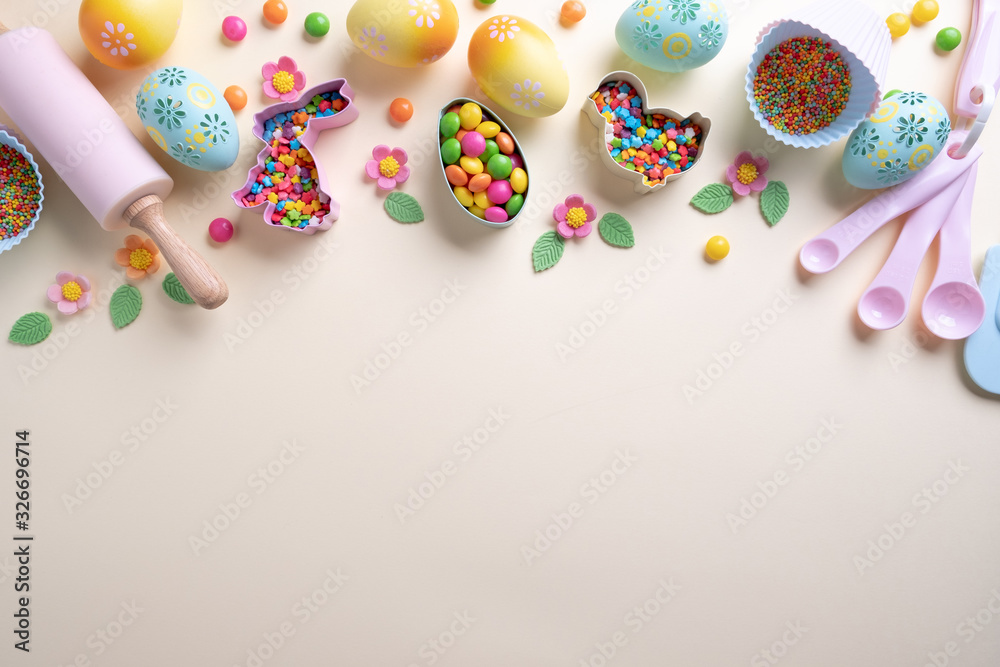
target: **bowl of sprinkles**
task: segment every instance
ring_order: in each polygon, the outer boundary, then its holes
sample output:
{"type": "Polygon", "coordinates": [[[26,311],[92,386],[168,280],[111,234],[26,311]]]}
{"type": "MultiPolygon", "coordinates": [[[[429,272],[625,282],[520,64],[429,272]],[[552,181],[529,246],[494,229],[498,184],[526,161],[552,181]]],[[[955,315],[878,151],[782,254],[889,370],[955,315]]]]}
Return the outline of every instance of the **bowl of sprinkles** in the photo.
{"type": "Polygon", "coordinates": [[[791,146],[809,148],[824,146],[845,137],[878,107],[888,67],[891,37],[885,22],[872,10],[858,0],[845,0],[839,3],[821,3],[807,7],[791,16],[768,25],[761,32],[746,75],[746,94],[753,115],[768,134],[791,146]]]}
{"type": "Polygon", "coordinates": [[[42,209],[43,187],[40,171],[32,156],[19,141],[0,126],[0,253],[18,245],[34,227],[42,209]]]}

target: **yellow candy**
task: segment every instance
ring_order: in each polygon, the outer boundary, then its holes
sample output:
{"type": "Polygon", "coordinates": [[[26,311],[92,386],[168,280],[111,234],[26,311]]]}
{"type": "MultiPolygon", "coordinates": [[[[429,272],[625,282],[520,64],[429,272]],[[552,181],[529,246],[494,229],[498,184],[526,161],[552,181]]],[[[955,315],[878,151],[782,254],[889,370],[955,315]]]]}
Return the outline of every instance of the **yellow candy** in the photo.
{"type": "Polygon", "coordinates": [[[469,212],[478,217],[485,220],[485,210],[477,206],[474,205],[468,208],[469,212]]]}
{"type": "Polygon", "coordinates": [[[893,38],[897,38],[906,34],[910,27],[910,19],[904,14],[896,12],[890,15],[886,20],[890,33],[893,38]]]}
{"type": "Polygon", "coordinates": [[[463,170],[465,170],[468,174],[473,175],[479,174],[484,171],[484,167],[481,161],[477,158],[463,155],[460,159],[459,163],[463,170]]]}
{"type": "Polygon", "coordinates": [[[513,191],[518,194],[522,194],[526,191],[528,184],[528,178],[526,172],[521,168],[515,168],[510,175],[509,180],[513,191]]]}
{"type": "Polygon", "coordinates": [[[939,6],[937,0],[919,0],[914,6],[911,13],[912,18],[915,22],[922,23],[926,23],[931,21],[936,18],[939,12],[939,6]]]}
{"type": "Polygon", "coordinates": [[[484,210],[490,208],[494,204],[489,200],[485,190],[474,194],[474,205],[484,210]]]}
{"type": "Polygon", "coordinates": [[[669,152],[676,152],[677,148],[677,147],[676,143],[672,140],[671,140],[667,142],[666,146],[669,152]]]}
{"type": "Polygon", "coordinates": [[[476,127],[476,131],[483,135],[483,137],[488,139],[493,138],[502,130],[497,123],[490,121],[484,121],[476,127]]]}
{"type": "Polygon", "coordinates": [[[459,186],[453,189],[456,198],[464,207],[468,208],[474,205],[474,195],[467,187],[459,186]]]}
{"type": "Polygon", "coordinates": [[[273,192],[269,194],[267,198],[269,202],[276,204],[278,201],[278,195],[273,192]]]}
{"type": "Polygon", "coordinates": [[[477,104],[469,102],[463,105],[458,113],[462,129],[472,131],[482,123],[482,109],[477,104]]]}
{"type": "Polygon", "coordinates": [[[722,236],[714,236],[707,241],[706,250],[706,254],[711,260],[716,261],[723,259],[730,253],[730,245],[727,239],[722,236]]]}
{"type": "Polygon", "coordinates": [[[636,131],[639,137],[641,138],[645,137],[646,131],[646,130],[645,126],[640,125],[638,129],[636,131]]]}

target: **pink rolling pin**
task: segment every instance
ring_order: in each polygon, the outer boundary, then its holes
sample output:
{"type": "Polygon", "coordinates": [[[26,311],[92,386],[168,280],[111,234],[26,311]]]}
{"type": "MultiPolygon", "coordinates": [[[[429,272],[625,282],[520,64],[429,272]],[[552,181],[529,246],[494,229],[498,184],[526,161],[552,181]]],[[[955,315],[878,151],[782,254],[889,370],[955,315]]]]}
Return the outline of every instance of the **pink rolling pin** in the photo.
{"type": "Polygon", "coordinates": [[[48,32],[33,27],[9,31],[0,23],[0,105],[106,231],[130,226],[142,230],[155,241],[180,281],[198,304],[207,309],[217,308],[228,299],[228,288],[219,275],[173,231],[164,218],[162,200],[173,188],[173,180],[146,151],[124,123],[48,32]],[[55,121],[42,106],[40,100],[66,99],[71,104],[55,121]]]}

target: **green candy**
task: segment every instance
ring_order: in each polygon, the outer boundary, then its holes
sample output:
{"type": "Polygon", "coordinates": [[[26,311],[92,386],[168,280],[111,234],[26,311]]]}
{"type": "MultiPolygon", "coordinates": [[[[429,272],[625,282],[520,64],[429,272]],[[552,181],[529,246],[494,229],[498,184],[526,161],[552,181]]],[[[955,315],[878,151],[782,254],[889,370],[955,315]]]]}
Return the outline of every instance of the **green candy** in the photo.
{"type": "Polygon", "coordinates": [[[953,27],[946,27],[939,31],[936,36],[936,44],[941,50],[949,52],[955,49],[960,45],[962,38],[961,32],[957,29],[953,27]]]}
{"type": "Polygon", "coordinates": [[[462,154],[461,144],[456,138],[452,137],[445,140],[441,147],[441,155],[444,162],[450,165],[458,162],[462,154]]]}
{"type": "Polygon", "coordinates": [[[439,127],[441,135],[447,138],[455,137],[461,126],[460,118],[457,113],[450,112],[442,116],[439,127]]]}
{"type": "Polygon", "coordinates": [[[521,209],[524,203],[524,199],[523,195],[515,193],[511,197],[507,202],[505,206],[505,209],[509,217],[515,217],[521,209]]]}
{"type": "Polygon", "coordinates": [[[499,154],[493,156],[488,162],[486,166],[486,170],[493,179],[500,180],[508,178],[513,170],[512,160],[506,155],[499,154]]]}
{"type": "Polygon", "coordinates": [[[307,15],[304,22],[304,28],[309,35],[315,37],[321,37],[326,35],[330,29],[330,22],[327,16],[320,12],[314,12],[307,15]]]}
{"type": "Polygon", "coordinates": [[[889,91],[883,96],[883,100],[887,99],[893,96],[902,92],[904,92],[900,89],[894,89],[889,91]]]}
{"type": "Polygon", "coordinates": [[[491,139],[486,139],[486,148],[482,154],[478,158],[484,165],[488,163],[492,157],[499,154],[500,150],[496,142],[491,139]]]}

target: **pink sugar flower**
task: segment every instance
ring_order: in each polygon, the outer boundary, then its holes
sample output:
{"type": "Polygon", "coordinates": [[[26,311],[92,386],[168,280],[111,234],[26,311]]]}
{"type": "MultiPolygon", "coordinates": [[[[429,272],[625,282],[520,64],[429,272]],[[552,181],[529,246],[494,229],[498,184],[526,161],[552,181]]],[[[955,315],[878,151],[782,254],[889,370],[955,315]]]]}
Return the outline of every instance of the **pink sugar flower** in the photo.
{"type": "Polygon", "coordinates": [[[76,276],[68,272],[59,272],[56,277],[56,284],[51,285],[46,292],[49,300],[56,304],[59,311],[65,314],[73,314],[87,307],[91,301],[91,284],[85,276],[76,276]]]}
{"type": "Polygon", "coordinates": [[[575,194],[568,196],[564,203],[558,204],[553,211],[553,216],[557,223],[557,232],[564,238],[568,239],[574,236],[583,237],[589,235],[592,230],[592,222],[596,217],[596,210],[592,205],[585,203],[582,196],[575,194]]]}
{"type": "Polygon", "coordinates": [[[769,167],[769,163],[766,157],[755,157],[748,151],[743,151],[736,158],[733,164],[727,167],[726,175],[735,193],[742,196],[746,196],[752,191],[758,192],[763,191],[768,184],[768,180],[765,175],[769,167]]]}
{"type": "Polygon", "coordinates": [[[262,68],[262,75],[264,79],[262,88],[266,96],[286,102],[295,100],[299,92],[305,88],[306,80],[304,73],[298,70],[294,60],[286,56],[282,56],[277,63],[267,62],[262,68]]]}
{"type": "Polygon", "coordinates": [[[406,164],[408,157],[406,152],[399,147],[391,149],[386,145],[377,145],[372,152],[373,159],[366,163],[366,175],[373,179],[377,179],[378,187],[383,190],[391,190],[408,179],[411,170],[406,164]]]}

